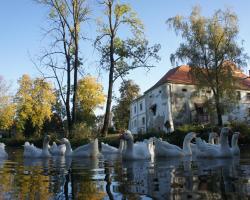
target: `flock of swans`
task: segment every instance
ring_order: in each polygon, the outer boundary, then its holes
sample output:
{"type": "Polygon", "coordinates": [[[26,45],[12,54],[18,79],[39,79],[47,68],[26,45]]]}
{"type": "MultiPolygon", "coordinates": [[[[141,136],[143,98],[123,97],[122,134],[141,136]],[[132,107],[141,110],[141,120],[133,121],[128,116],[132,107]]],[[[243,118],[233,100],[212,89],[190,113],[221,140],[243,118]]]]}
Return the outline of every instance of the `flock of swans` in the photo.
{"type": "MultiPolygon", "coordinates": [[[[193,132],[187,133],[184,139],[182,148],[176,145],[168,143],[160,138],[152,138],[139,142],[134,143],[134,138],[130,131],[126,131],[121,135],[119,149],[104,143],[101,143],[101,152],[99,151],[98,144],[98,138],[89,143],[73,150],[69,140],[65,138],[60,140],[61,145],[57,145],[54,141],[52,146],[48,145],[51,139],[49,135],[45,136],[42,149],[38,148],[29,142],[25,142],[23,156],[26,158],[41,158],[53,156],[80,157],[89,158],[100,157],[103,154],[115,154],[121,156],[125,160],[134,160],[151,159],[155,157],[161,157],[170,158],[188,156],[195,156],[198,158],[228,158],[241,155],[238,143],[239,132],[235,132],[232,137],[231,146],[229,145],[228,138],[230,129],[226,127],[221,129],[220,136],[215,132],[210,133],[208,142],[204,141],[193,132]],[[195,139],[195,143],[191,142],[195,139]]],[[[5,150],[5,145],[0,142],[0,158],[4,158],[8,156],[5,150]]]]}

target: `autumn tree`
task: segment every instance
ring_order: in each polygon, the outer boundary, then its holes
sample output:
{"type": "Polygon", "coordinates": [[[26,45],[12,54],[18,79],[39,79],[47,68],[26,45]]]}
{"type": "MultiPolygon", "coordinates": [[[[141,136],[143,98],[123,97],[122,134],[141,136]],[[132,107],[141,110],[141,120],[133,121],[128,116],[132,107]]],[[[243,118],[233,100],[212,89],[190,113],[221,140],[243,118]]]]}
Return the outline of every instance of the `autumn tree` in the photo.
{"type": "Polygon", "coordinates": [[[117,99],[117,104],[112,108],[114,116],[113,119],[115,127],[115,128],[119,130],[124,129],[128,129],[130,114],[130,105],[134,99],[138,97],[139,95],[140,89],[138,85],[136,84],[131,80],[125,80],[121,85],[119,89],[120,94],[120,98],[117,99]]]}
{"type": "Polygon", "coordinates": [[[15,100],[17,108],[17,126],[20,131],[25,131],[25,127],[30,127],[33,131],[40,132],[46,119],[50,119],[52,112],[52,106],[55,102],[55,95],[53,90],[51,84],[40,78],[32,79],[27,75],[23,75],[21,79],[17,82],[19,83],[19,88],[16,95],[15,100]]]}
{"type": "Polygon", "coordinates": [[[9,92],[10,88],[10,85],[6,82],[2,76],[0,76],[0,129],[5,130],[9,130],[12,126],[14,122],[15,110],[15,105],[14,105],[12,97],[9,92]]]}
{"type": "Polygon", "coordinates": [[[115,0],[105,0],[100,3],[104,8],[104,15],[105,19],[104,21],[100,20],[98,22],[99,31],[100,35],[96,39],[95,45],[101,55],[100,64],[103,69],[107,70],[109,74],[108,95],[107,94],[106,110],[104,120],[104,125],[101,133],[105,136],[107,133],[110,115],[110,111],[112,102],[113,84],[119,77],[123,77],[129,74],[130,71],[139,68],[145,68],[149,69],[153,65],[149,63],[154,60],[158,60],[159,58],[157,54],[160,48],[160,45],[155,45],[150,48],[148,42],[144,36],[144,30],[142,22],[139,19],[136,14],[128,4],[120,3],[115,0]],[[122,37],[124,30],[129,30],[126,38],[122,37]]]}
{"type": "Polygon", "coordinates": [[[243,48],[237,41],[239,32],[237,15],[229,10],[218,10],[210,17],[206,17],[202,16],[199,7],[195,7],[190,16],[186,18],[182,16],[178,15],[167,20],[167,24],[176,31],[177,35],[179,33],[184,41],[180,45],[174,54],[171,55],[171,60],[173,64],[177,59],[183,62],[186,61],[191,67],[191,74],[199,88],[212,88],[214,105],[217,115],[218,125],[223,125],[222,116],[225,105],[229,103],[224,101],[224,99],[233,99],[235,87],[235,77],[234,73],[235,69],[246,65],[246,60],[247,56],[244,52],[243,48]]]}
{"type": "Polygon", "coordinates": [[[54,78],[58,87],[59,93],[65,107],[67,119],[68,129],[70,133],[72,126],[76,121],[77,88],[78,86],[78,74],[80,70],[81,64],[79,42],[82,37],[81,34],[81,26],[88,19],[89,10],[85,0],[35,0],[39,3],[46,6],[49,10],[49,18],[50,27],[46,31],[46,36],[51,36],[51,44],[44,52],[40,59],[41,63],[40,66],[47,68],[40,70],[46,78],[54,78]],[[52,74],[45,74],[49,69],[52,74]],[[66,77],[63,75],[66,74],[66,77]]]}
{"type": "Polygon", "coordinates": [[[77,121],[81,121],[86,123],[89,125],[93,124],[95,120],[95,116],[94,111],[97,108],[102,106],[105,102],[105,96],[104,94],[102,85],[98,82],[97,81],[95,77],[90,76],[86,76],[78,81],[78,101],[77,106],[78,104],[77,115],[77,121]]]}

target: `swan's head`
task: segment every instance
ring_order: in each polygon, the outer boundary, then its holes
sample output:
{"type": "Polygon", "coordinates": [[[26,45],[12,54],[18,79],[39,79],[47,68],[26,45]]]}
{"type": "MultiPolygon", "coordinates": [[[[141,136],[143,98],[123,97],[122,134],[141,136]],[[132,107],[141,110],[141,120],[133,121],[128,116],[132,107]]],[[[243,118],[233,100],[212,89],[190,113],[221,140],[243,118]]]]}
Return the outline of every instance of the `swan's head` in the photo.
{"type": "Polygon", "coordinates": [[[217,133],[215,132],[210,132],[209,137],[214,138],[218,138],[219,137],[217,133]]]}
{"type": "Polygon", "coordinates": [[[195,132],[192,132],[188,133],[185,137],[186,140],[191,141],[194,137],[195,139],[197,134],[195,132]]]}
{"type": "Polygon", "coordinates": [[[128,140],[132,140],[133,142],[133,137],[132,133],[128,130],[127,130],[122,134],[121,139],[128,141],[128,140]]]}
{"type": "Polygon", "coordinates": [[[221,134],[220,132],[221,136],[227,137],[231,131],[231,129],[227,127],[223,127],[221,130],[221,134]]]}
{"type": "Polygon", "coordinates": [[[44,143],[49,143],[49,142],[51,138],[51,136],[50,135],[46,135],[44,138],[44,143]]]}
{"type": "Polygon", "coordinates": [[[63,138],[60,140],[61,144],[65,144],[69,143],[69,140],[67,138],[63,138]]]}
{"type": "Polygon", "coordinates": [[[234,135],[233,133],[232,139],[237,140],[238,140],[240,133],[241,132],[234,132],[234,135]]]}

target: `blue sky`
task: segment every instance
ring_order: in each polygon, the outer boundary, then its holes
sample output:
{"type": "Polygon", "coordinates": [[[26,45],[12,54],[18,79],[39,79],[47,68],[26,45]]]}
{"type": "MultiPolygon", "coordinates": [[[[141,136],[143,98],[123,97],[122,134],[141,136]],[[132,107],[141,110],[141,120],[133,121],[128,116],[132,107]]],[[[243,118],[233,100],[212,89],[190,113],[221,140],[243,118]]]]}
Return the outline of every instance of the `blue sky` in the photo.
{"type": "MultiPolygon", "coordinates": [[[[173,31],[169,30],[165,22],[168,18],[180,14],[186,16],[190,14],[192,7],[198,4],[202,9],[202,14],[207,16],[212,14],[217,9],[223,9],[228,7],[237,13],[239,20],[239,25],[240,31],[239,38],[245,40],[244,46],[247,53],[250,54],[250,14],[249,10],[250,6],[250,1],[240,0],[175,0],[129,0],[125,2],[129,2],[144,23],[146,35],[151,44],[160,43],[162,47],[160,52],[161,62],[155,63],[156,67],[147,72],[143,70],[139,70],[132,72],[129,78],[133,79],[141,88],[142,93],[156,82],[172,67],[169,58],[170,54],[174,52],[181,41],[175,35],[173,31]]],[[[2,1],[0,7],[0,25],[1,29],[0,36],[0,75],[13,83],[13,90],[17,88],[16,80],[26,73],[33,77],[40,76],[38,72],[31,60],[35,58],[40,53],[41,49],[46,43],[43,39],[42,27],[46,27],[46,18],[47,10],[42,6],[37,4],[31,0],[10,0],[6,1],[2,1]]],[[[95,69],[98,60],[98,56],[89,43],[82,43],[81,48],[83,53],[86,67],[86,72],[96,76],[98,75],[95,69]]],[[[96,32],[96,28],[91,21],[84,27],[90,38],[94,39],[96,32]]],[[[100,7],[98,7],[96,1],[91,0],[90,7],[93,12],[91,17],[96,18],[100,12],[100,7]]],[[[98,78],[103,84],[106,92],[108,80],[107,80],[108,74],[104,73],[98,78]]],[[[115,85],[115,94],[118,95],[117,90],[119,86],[119,81],[115,85]]]]}

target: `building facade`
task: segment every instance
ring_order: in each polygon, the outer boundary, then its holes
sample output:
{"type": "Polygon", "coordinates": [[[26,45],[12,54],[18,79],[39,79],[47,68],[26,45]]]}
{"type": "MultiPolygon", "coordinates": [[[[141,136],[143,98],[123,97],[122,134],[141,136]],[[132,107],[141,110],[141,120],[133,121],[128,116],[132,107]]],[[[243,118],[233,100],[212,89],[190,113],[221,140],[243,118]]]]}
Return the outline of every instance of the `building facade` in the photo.
{"type": "MultiPolygon", "coordinates": [[[[198,90],[190,75],[190,67],[186,65],[180,66],[170,70],[152,87],[146,91],[145,91],[143,95],[133,101],[130,107],[130,118],[129,129],[133,133],[144,133],[151,130],[157,130],[159,131],[170,132],[174,131],[174,126],[196,122],[199,123],[216,123],[217,121],[216,116],[212,116],[210,115],[204,103],[213,97],[213,93],[210,88],[198,90]]],[[[250,123],[250,78],[237,69],[234,74],[239,78],[239,86],[236,92],[239,100],[227,114],[223,115],[223,123],[233,120],[238,121],[245,121],[250,123]]]]}

